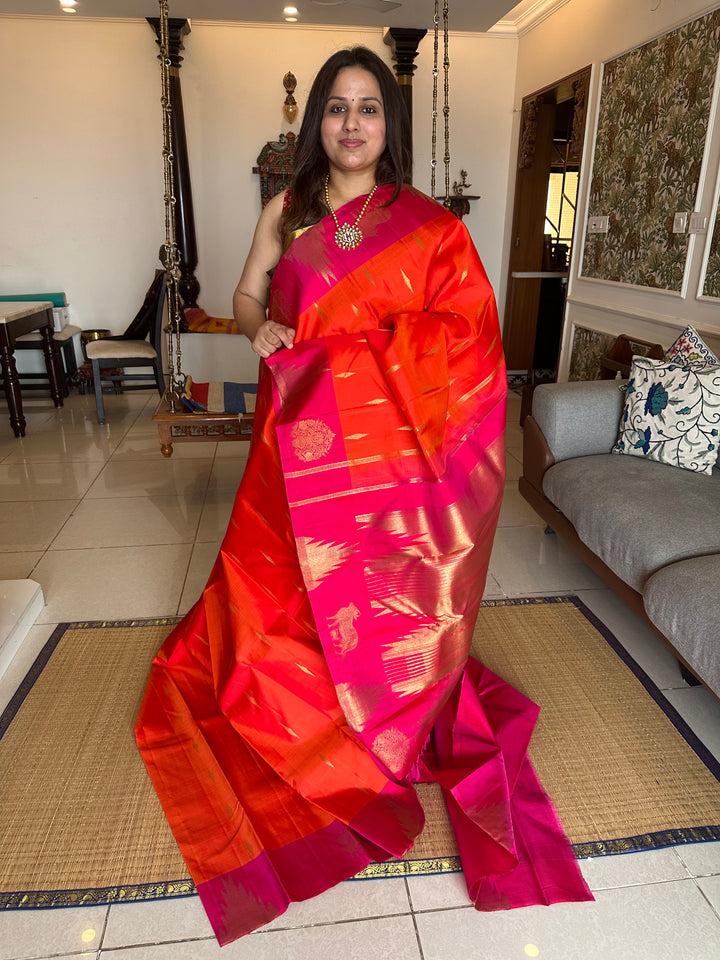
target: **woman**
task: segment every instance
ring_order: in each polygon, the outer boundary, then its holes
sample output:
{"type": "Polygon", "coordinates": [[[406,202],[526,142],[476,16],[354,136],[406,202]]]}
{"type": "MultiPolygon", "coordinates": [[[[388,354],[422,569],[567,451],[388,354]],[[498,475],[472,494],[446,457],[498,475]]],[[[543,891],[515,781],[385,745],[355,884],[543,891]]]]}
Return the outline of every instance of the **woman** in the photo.
{"type": "Polygon", "coordinates": [[[299,138],[291,192],[272,199],[262,214],[234,300],[236,318],[262,360],[251,452],[227,533],[203,596],[169,637],[155,660],[136,729],[138,744],[219,941],[226,943],[376,861],[403,855],[424,825],[413,781],[441,782],[460,847],[471,899],[481,909],[590,898],[552,806],[538,783],[525,751],[538,709],[468,656],[504,484],[505,371],[492,291],[464,225],[439,205],[403,183],[409,168],[409,122],[394,77],[380,59],[362,47],[331,56],[314,81],[299,138]],[[269,318],[263,307],[272,273],[269,318]]]}

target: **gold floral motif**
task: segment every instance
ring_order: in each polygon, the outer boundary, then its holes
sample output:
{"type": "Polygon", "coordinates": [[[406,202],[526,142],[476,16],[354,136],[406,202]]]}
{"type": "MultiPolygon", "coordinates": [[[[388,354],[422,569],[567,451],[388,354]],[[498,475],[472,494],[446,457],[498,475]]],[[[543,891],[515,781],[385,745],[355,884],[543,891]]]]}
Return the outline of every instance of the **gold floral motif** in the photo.
{"type": "Polygon", "coordinates": [[[407,756],[409,744],[409,738],[398,729],[391,727],[380,733],[375,739],[372,745],[372,751],[391,772],[398,774],[402,772],[407,756]]]}
{"type": "Polygon", "coordinates": [[[294,424],[291,430],[291,440],[295,454],[302,462],[311,462],[319,459],[327,454],[331,447],[335,434],[325,423],[316,419],[305,419],[294,424]]]}
{"type": "Polygon", "coordinates": [[[354,626],[354,621],[361,614],[352,601],[348,606],[339,609],[335,615],[329,622],[330,632],[336,652],[342,657],[357,646],[359,635],[354,626]]]}

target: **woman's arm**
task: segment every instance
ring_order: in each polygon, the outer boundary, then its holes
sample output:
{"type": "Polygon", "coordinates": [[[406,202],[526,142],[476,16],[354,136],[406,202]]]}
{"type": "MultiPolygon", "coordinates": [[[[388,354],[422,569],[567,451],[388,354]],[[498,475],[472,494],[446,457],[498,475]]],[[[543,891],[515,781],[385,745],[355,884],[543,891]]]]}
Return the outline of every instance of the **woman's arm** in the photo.
{"type": "Polygon", "coordinates": [[[265,307],[270,279],[268,272],[276,266],[282,253],[279,225],[283,207],[284,192],[273,197],[264,209],[258,221],[251,248],[233,298],[233,313],[240,329],[251,341],[253,351],[260,357],[266,358],[284,346],[292,348],[295,332],[292,328],[267,320],[265,307]]]}

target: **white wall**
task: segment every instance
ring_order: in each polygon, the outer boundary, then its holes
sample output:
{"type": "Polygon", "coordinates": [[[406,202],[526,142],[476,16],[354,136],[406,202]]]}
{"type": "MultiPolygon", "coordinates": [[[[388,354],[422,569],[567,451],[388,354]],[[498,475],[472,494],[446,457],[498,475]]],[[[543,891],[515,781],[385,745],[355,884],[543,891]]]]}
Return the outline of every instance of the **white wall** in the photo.
{"type": "MultiPolygon", "coordinates": [[[[519,46],[515,108],[519,109],[523,97],[556,81],[589,64],[593,64],[593,78],[578,208],[580,227],[584,230],[602,63],[717,7],[717,0],[632,0],[569,0],[550,17],[520,39],[519,46]]],[[[610,333],[626,333],[668,346],[685,323],[692,322],[716,349],[720,343],[720,312],[717,301],[703,300],[698,294],[705,249],[705,237],[691,239],[685,289],[682,295],[587,279],[578,275],[581,243],[575,242],[571,271],[560,375],[567,373],[573,324],[610,333]]],[[[711,121],[710,138],[696,208],[709,214],[713,213],[720,162],[720,126],[716,112],[711,121]]],[[[511,189],[515,174],[512,170],[509,179],[511,189]]]]}
{"type": "MultiPolygon", "coordinates": [[[[0,17],[0,119],[4,148],[0,155],[0,292],[66,290],[73,322],[84,328],[105,327],[120,333],[135,313],[150,282],[164,234],[160,74],[154,33],[144,21],[0,17]]],[[[252,170],[262,145],[289,128],[282,115],[284,73],[291,69],[299,82],[295,94],[302,113],[311,81],[320,64],[337,48],[363,42],[390,63],[392,57],[379,29],[335,29],[194,21],[185,42],[181,74],[199,257],[200,304],[213,316],[231,316],[231,300],[260,210],[259,182],[252,170]]],[[[482,194],[466,220],[498,294],[510,155],[517,40],[487,35],[451,35],[451,182],[467,169],[474,193],[482,194]]],[[[432,35],[422,40],[414,84],[415,184],[427,192],[430,182],[432,35]]],[[[222,345],[198,350],[198,369],[191,369],[186,338],[184,367],[198,380],[233,375],[216,367],[213,354],[225,355],[229,339],[246,377],[256,362],[239,337],[222,337],[222,345]]],[[[440,124],[438,185],[444,189],[442,119],[440,124]]]]}
{"type": "Polygon", "coordinates": [[[154,39],[148,25],[137,22],[67,22],[57,19],[6,18],[0,21],[0,136],[0,291],[10,293],[66,290],[73,308],[72,321],[85,328],[104,327],[120,332],[135,313],[152,278],[163,233],[159,70],[154,39]]]}

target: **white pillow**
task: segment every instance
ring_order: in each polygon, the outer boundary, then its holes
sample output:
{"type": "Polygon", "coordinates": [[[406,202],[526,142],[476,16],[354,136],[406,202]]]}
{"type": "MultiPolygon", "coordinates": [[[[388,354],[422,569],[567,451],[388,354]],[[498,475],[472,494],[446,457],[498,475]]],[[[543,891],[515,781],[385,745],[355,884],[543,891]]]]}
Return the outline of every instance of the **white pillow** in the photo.
{"type": "Polygon", "coordinates": [[[688,325],[664,355],[664,360],[682,365],[707,364],[716,365],[720,364],[720,360],[710,349],[692,325],[688,325]]]}
{"type": "Polygon", "coordinates": [[[631,369],[618,439],[613,449],[614,453],[628,454],[709,475],[718,458],[718,443],[720,439],[720,365],[685,365],[635,356],[631,369]]]}

